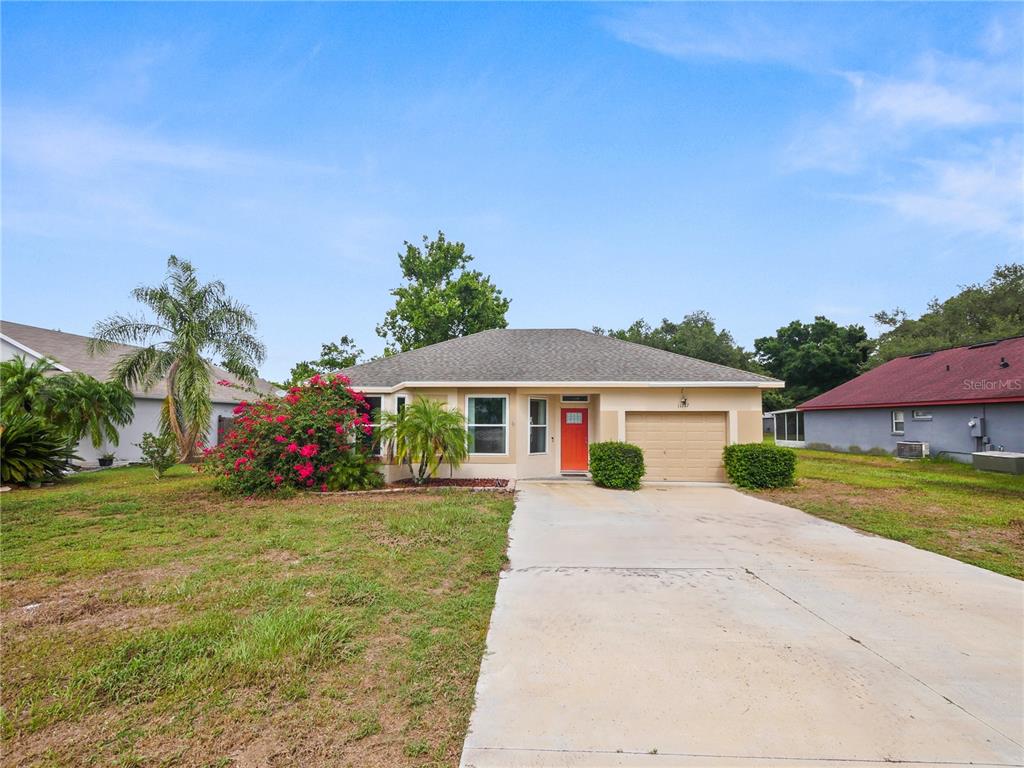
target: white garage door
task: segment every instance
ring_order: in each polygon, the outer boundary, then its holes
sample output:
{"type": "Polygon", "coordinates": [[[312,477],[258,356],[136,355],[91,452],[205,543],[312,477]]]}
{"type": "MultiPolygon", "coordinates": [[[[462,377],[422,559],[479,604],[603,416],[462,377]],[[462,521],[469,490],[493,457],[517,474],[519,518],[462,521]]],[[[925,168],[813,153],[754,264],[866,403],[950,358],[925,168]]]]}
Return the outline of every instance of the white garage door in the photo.
{"type": "Polygon", "coordinates": [[[625,440],[643,448],[646,468],[645,480],[704,481],[724,481],[725,477],[721,451],[726,444],[726,413],[627,412],[625,440]]]}

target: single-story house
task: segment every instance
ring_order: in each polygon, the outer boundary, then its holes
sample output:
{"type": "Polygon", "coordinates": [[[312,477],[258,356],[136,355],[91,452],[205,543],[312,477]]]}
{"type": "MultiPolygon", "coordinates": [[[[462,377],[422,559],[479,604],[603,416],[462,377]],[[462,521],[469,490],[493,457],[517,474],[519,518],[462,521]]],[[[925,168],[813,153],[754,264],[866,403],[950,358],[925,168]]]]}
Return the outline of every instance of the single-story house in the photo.
{"type": "MultiPolygon", "coordinates": [[[[0,361],[22,356],[31,362],[45,357],[55,362],[55,372],[79,371],[102,381],[109,380],[112,368],[120,357],[137,348],[125,345],[113,345],[102,355],[91,356],[87,348],[89,337],[2,320],[0,324],[0,361]]],[[[140,461],[142,457],[138,445],[144,432],[158,433],[162,402],[166,395],[166,384],[161,381],[148,391],[138,388],[132,390],[135,400],[134,418],[130,424],[119,429],[119,445],[94,448],[88,439],[81,441],[76,451],[84,466],[94,466],[101,455],[108,452],[113,453],[117,463],[140,461]]],[[[231,419],[234,407],[241,401],[254,395],[236,388],[220,385],[217,381],[225,380],[237,383],[237,379],[227,371],[215,367],[211,379],[211,398],[214,404],[207,441],[214,444],[218,439],[220,419],[231,419]]],[[[270,383],[259,379],[256,389],[259,393],[273,393],[277,389],[270,383]]]]}
{"type": "MultiPolygon", "coordinates": [[[[453,475],[457,477],[537,478],[587,472],[591,442],[618,440],[637,444],[644,450],[648,480],[723,481],[722,448],[728,444],[761,441],[761,390],[784,386],[780,380],[576,329],[495,329],[382,358],[343,370],[375,409],[395,413],[416,397],[436,398],[465,415],[470,438],[470,456],[453,475]]],[[[407,468],[387,464],[385,471],[389,480],[407,476],[407,468]]],[[[442,467],[442,477],[452,470],[442,467]]]]}
{"type": "Polygon", "coordinates": [[[827,446],[840,451],[881,449],[894,454],[900,442],[927,443],[930,456],[939,454],[970,463],[972,452],[994,450],[1024,452],[1024,336],[896,358],[800,405],[793,412],[776,414],[776,440],[781,439],[780,424],[793,425],[785,436],[811,447],[827,446]]]}

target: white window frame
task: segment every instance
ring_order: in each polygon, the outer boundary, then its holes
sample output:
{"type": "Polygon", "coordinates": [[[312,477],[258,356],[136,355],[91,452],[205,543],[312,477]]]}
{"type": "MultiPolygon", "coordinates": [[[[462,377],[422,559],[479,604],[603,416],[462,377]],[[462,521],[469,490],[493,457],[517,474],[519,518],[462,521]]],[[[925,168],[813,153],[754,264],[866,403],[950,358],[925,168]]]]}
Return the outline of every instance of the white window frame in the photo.
{"type": "Polygon", "coordinates": [[[374,417],[373,409],[370,410],[371,422],[370,425],[377,436],[376,445],[377,445],[376,452],[371,451],[369,455],[373,458],[382,458],[384,455],[384,447],[380,438],[382,423],[381,421],[384,408],[384,396],[379,394],[364,395],[368,402],[371,397],[380,399],[380,406],[376,410],[376,417],[377,421],[372,421],[374,417]]]}
{"type": "Polygon", "coordinates": [[[588,404],[590,401],[590,395],[561,394],[560,401],[563,404],[568,404],[577,405],[588,404]],[[565,399],[567,398],[577,398],[575,399],[565,399]]]}
{"type": "Polygon", "coordinates": [[[409,396],[405,394],[401,394],[396,396],[395,401],[395,413],[397,414],[401,413],[408,404],[409,400],[409,396]]]}
{"type": "Polygon", "coordinates": [[[892,434],[897,435],[905,435],[905,411],[901,409],[891,409],[891,424],[892,434]],[[897,430],[896,426],[897,422],[903,425],[903,429],[897,430]],[[901,415],[899,419],[896,418],[897,414],[901,415]]]}
{"type": "Polygon", "coordinates": [[[931,421],[933,417],[932,412],[926,409],[912,409],[912,420],[917,421],[931,421]]]}
{"type": "Polygon", "coordinates": [[[505,394],[481,393],[477,394],[468,394],[465,398],[465,410],[467,438],[471,427],[504,427],[504,440],[502,453],[493,453],[487,452],[483,453],[469,452],[468,456],[479,456],[483,457],[492,456],[509,456],[509,396],[505,394]],[[477,399],[498,398],[505,400],[504,410],[504,422],[501,424],[476,424],[469,421],[469,417],[470,413],[469,404],[470,399],[477,399]]]}
{"type": "Polygon", "coordinates": [[[530,397],[528,400],[528,409],[527,413],[528,429],[527,439],[528,455],[543,455],[548,453],[548,445],[550,418],[550,403],[548,397],[530,397]],[[540,401],[545,403],[545,423],[542,425],[536,425],[532,423],[531,406],[533,401],[540,401]],[[544,430],[543,450],[535,452],[530,449],[532,442],[532,433],[535,428],[544,430]]]}

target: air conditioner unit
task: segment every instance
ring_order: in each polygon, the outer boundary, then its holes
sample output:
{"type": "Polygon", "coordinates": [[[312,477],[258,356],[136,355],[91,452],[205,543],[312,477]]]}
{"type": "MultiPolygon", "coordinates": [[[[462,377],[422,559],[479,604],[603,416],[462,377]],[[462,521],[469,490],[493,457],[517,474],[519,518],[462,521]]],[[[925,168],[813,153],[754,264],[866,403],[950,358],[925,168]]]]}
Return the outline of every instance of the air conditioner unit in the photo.
{"type": "Polygon", "coordinates": [[[917,441],[901,441],[897,443],[896,454],[898,458],[909,459],[919,459],[929,456],[929,443],[917,441]]]}

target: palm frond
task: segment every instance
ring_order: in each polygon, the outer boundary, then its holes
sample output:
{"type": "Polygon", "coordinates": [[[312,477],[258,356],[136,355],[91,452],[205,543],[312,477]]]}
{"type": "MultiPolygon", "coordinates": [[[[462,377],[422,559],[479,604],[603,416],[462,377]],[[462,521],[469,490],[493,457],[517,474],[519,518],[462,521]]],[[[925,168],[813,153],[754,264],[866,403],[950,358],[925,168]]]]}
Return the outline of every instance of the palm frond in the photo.
{"type": "Polygon", "coordinates": [[[162,325],[148,321],[141,316],[115,314],[97,323],[93,329],[93,337],[87,342],[87,349],[90,355],[101,354],[105,352],[114,344],[143,345],[149,344],[152,339],[169,333],[169,329],[162,325]]]}
{"type": "Polygon", "coordinates": [[[114,380],[129,388],[141,388],[146,391],[152,388],[156,382],[164,377],[172,359],[166,351],[150,345],[124,355],[114,364],[111,373],[114,380]]]}

